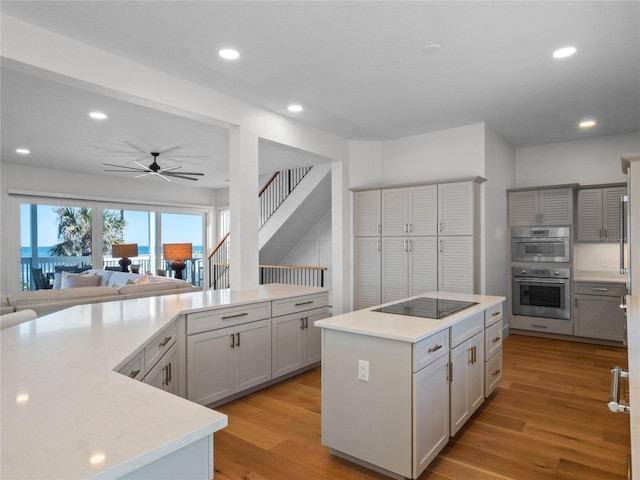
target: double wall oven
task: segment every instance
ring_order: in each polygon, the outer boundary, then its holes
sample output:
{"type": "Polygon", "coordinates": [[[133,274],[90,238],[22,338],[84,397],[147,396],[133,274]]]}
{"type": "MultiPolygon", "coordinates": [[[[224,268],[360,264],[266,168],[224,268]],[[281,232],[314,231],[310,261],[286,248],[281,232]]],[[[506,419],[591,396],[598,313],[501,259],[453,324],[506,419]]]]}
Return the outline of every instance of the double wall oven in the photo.
{"type": "Polygon", "coordinates": [[[512,313],[515,315],[563,320],[570,320],[571,300],[571,281],[570,276],[571,244],[569,227],[535,228],[513,228],[511,241],[512,265],[512,313]]]}

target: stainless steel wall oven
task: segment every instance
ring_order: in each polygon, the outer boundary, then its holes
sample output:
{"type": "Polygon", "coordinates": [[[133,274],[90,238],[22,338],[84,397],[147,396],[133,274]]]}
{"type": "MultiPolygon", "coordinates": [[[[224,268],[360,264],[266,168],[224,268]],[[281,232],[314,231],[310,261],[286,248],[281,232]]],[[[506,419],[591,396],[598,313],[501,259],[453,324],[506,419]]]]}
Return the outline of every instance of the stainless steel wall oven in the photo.
{"type": "Polygon", "coordinates": [[[566,263],[570,262],[570,252],[571,248],[570,239],[570,227],[556,227],[534,228],[528,227],[526,228],[512,228],[511,234],[512,242],[511,248],[512,256],[512,261],[525,262],[562,262],[566,263]]]}
{"type": "Polygon", "coordinates": [[[514,315],[519,315],[570,320],[570,297],[571,293],[570,278],[570,272],[568,268],[544,268],[512,267],[513,291],[512,311],[514,315]]]}

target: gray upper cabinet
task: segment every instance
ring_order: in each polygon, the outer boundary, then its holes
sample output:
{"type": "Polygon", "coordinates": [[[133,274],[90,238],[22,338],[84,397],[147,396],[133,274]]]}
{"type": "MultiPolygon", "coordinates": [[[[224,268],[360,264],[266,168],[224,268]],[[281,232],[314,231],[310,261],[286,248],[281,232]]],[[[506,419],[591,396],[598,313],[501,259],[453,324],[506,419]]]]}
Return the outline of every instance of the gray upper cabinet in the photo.
{"type": "Polygon", "coordinates": [[[354,228],[356,237],[375,236],[380,236],[382,223],[381,220],[381,190],[371,190],[355,192],[354,197],[354,213],[355,223],[354,228]]]}
{"type": "Polygon", "coordinates": [[[537,189],[512,191],[508,193],[509,221],[509,226],[532,226],[543,225],[547,226],[562,225],[573,225],[573,188],[558,188],[556,189],[537,189]]]}
{"type": "Polygon", "coordinates": [[[382,236],[433,236],[437,234],[436,228],[438,207],[438,189],[436,185],[386,189],[382,191],[382,236]]]}
{"type": "MultiPolygon", "coordinates": [[[[460,183],[452,183],[442,184],[438,186],[438,235],[474,235],[474,218],[479,212],[474,209],[474,182],[462,182],[460,183]]],[[[476,209],[479,207],[475,205],[476,209]]]]}
{"type": "Polygon", "coordinates": [[[618,242],[620,237],[620,197],[626,194],[627,190],[625,185],[616,185],[616,186],[597,188],[578,189],[577,242],[618,242]]]}

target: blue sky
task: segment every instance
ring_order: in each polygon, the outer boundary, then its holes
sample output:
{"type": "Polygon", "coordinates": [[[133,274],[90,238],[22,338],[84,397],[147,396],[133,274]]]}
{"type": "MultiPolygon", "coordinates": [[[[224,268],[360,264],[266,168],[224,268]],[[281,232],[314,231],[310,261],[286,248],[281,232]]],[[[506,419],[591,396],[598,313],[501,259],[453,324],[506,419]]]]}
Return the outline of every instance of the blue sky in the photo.
{"type": "MultiPolygon", "coordinates": [[[[171,214],[163,213],[162,218],[162,243],[191,243],[195,246],[202,244],[202,217],[195,215],[171,214]]],[[[125,231],[125,242],[145,246],[149,245],[149,212],[126,210],[125,217],[127,224],[125,231]]],[[[57,216],[54,212],[55,207],[46,205],[38,205],[38,246],[48,246],[58,243],[57,234],[57,216]]],[[[30,206],[26,204],[21,204],[21,246],[30,246],[30,206]]]]}

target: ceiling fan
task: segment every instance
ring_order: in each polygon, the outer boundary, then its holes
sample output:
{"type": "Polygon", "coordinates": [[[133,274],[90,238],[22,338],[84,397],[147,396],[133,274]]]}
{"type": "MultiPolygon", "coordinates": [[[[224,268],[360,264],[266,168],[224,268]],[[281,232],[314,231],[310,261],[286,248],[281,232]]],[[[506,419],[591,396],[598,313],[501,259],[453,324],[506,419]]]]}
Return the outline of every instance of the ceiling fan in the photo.
{"type": "Polygon", "coordinates": [[[153,162],[147,167],[138,161],[134,161],[140,168],[105,163],[102,165],[119,168],[117,169],[105,169],[106,172],[119,172],[124,173],[141,172],[137,175],[134,175],[134,178],[138,178],[149,175],[153,175],[158,176],[169,183],[172,178],[179,178],[188,180],[197,181],[199,178],[191,178],[194,176],[204,176],[204,173],[192,172],[175,172],[173,171],[183,167],[177,165],[163,168],[157,163],[157,157],[161,154],[158,152],[150,152],[150,154],[153,158],[153,162]]]}

